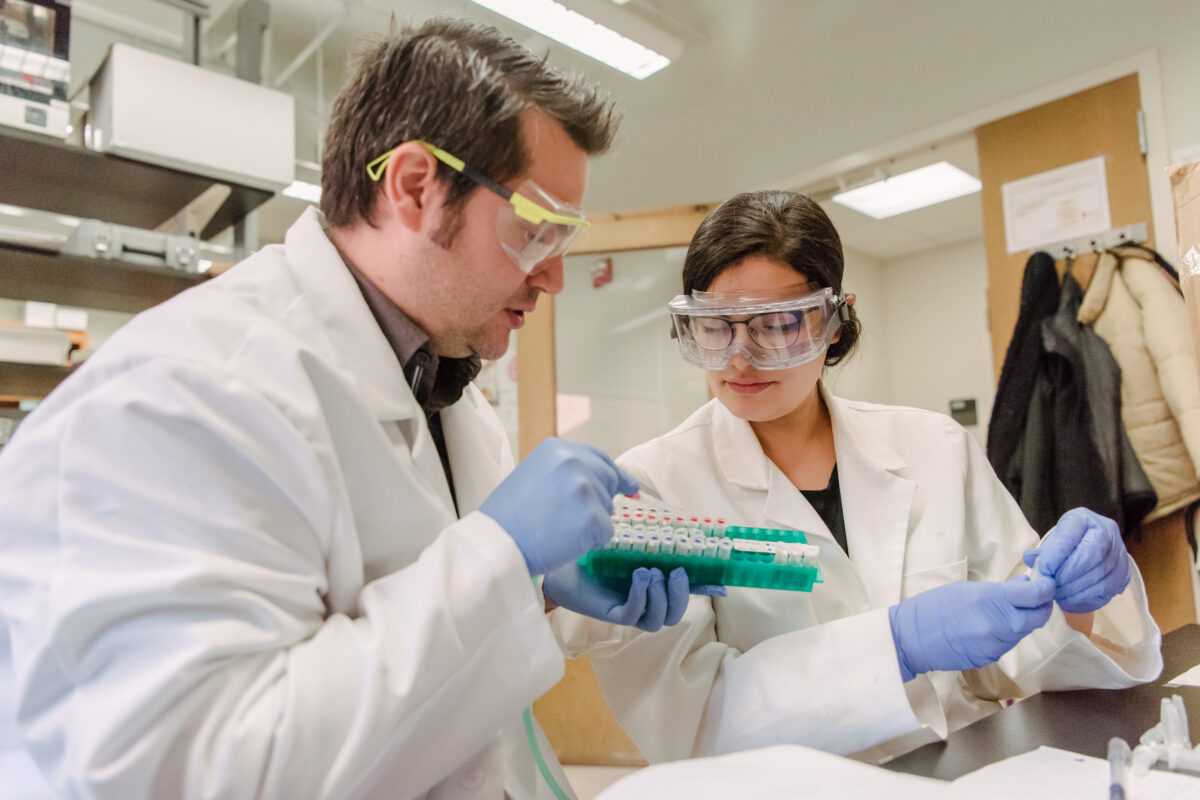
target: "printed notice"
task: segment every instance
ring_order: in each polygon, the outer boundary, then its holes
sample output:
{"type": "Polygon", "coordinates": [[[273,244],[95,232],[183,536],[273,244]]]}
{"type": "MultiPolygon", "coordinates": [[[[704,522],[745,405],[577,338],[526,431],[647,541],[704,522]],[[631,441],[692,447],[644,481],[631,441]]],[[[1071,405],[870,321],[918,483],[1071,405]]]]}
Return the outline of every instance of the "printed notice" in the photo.
{"type": "Polygon", "coordinates": [[[1062,241],[1105,232],[1112,228],[1104,157],[1101,156],[1003,184],[1002,194],[1007,253],[1031,251],[1062,241]]]}

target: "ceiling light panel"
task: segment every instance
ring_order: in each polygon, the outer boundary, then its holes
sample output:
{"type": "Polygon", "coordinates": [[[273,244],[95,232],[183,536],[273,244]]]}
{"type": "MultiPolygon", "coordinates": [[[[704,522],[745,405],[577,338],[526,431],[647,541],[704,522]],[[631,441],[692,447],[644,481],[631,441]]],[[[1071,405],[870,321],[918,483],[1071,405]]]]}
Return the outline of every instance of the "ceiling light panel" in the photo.
{"type": "Polygon", "coordinates": [[[981,191],[981,182],[976,178],[947,162],[943,161],[836,194],[831,198],[834,202],[876,219],[883,219],[981,191]]]}
{"type": "Polygon", "coordinates": [[[477,4],[640,80],[646,78],[670,64],[683,50],[681,40],[638,16],[606,0],[572,0],[571,8],[553,0],[471,0],[477,4]]]}

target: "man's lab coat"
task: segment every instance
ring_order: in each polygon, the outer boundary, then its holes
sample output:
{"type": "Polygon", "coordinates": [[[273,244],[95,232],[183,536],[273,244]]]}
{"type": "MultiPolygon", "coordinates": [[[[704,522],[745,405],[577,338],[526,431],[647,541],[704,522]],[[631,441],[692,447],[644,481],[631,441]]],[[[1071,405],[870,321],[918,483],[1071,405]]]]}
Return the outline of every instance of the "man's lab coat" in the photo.
{"type": "Polygon", "coordinates": [[[671,433],[630,450],[617,462],[639,480],[643,490],[677,509],[738,524],[804,530],[819,548],[823,581],[811,593],[729,587],[727,598],[693,597],[680,625],[651,634],[619,629],[556,609],[553,620],[570,651],[587,651],[618,721],[651,762],[783,744],[801,744],[847,755],[880,746],[862,757],[877,758],[911,749],[1000,708],[996,700],[1051,689],[1127,686],[1154,678],[1161,671],[1160,632],[1149,615],[1142,580],[1135,567],[1129,588],[1096,615],[1092,640],[1070,629],[1057,606],[1047,626],[1029,635],[995,665],[967,672],[934,672],[902,684],[889,623],[887,607],[925,590],[961,579],[1001,581],[1023,569],[1021,554],[1039,541],[970,434],[947,417],[928,411],[848,401],[829,395],[821,385],[832,416],[842,503],[851,561],[805,498],[765,455],[750,426],[713,399],[671,433]]]}
{"type": "MultiPolygon", "coordinates": [[[[137,317],[118,332],[26,420],[0,459],[0,606],[12,654],[0,668],[0,693],[9,693],[21,741],[60,793],[88,798],[486,798],[550,796],[525,743],[520,711],[561,677],[564,662],[514,540],[476,508],[513,465],[507,439],[495,413],[473,386],[441,415],[462,519],[457,516],[434,442],[395,356],[312,209],[289,230],[284,246],[270,246],[225,274],[137,317]]],[[[18,764],[12,718],[1,720],[9,765],[18,764]]]]}

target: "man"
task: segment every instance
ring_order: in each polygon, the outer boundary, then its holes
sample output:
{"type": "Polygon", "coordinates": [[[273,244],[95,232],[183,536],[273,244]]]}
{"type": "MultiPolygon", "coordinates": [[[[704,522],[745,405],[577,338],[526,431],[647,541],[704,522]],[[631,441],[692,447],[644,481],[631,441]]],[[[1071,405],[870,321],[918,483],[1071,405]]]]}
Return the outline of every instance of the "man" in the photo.
{"type": "Polygon", "coordinates": [[[529,577],[559,569],[558,602],[649,629],[680,618],[687,580],[644,571],[626,596],[606,594],[572,571],[575,558],[607,539],[613,494],[637,492],[636,484],[595,449],[549,439],[514,471],[499,420],[470,383],[482,358],[498,358],[541,294],[562,290],[562,255],[580,226],[588,157],[608,148],[617,125],[613,107],[593,87],[562,76],[494,29],[440,19],[394,35],[368,50],[335,105],[324,154],[322,216],[309,209],[288,232],[285,245],[266,248],[229,272],[132,320],[28,418],[0,459],[0,608],[3,617],[0,692],[10,692],[22,755],[10,750],[5,766],[32,759],[55,795],[87,798],[549,797],[563,777],[520,711],[560,679],[564,662],[529,577]]]}

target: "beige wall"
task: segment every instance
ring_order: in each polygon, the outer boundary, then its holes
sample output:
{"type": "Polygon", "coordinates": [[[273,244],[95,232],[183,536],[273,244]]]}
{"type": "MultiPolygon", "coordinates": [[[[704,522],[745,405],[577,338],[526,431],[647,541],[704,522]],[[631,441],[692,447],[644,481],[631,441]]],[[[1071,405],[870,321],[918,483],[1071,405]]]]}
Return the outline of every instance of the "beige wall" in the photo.
{"type": "Polygon", "coordinates": [[[975,239],[884,263],[881,268],[885,300],[883,312],[884,349],[889,367],[889,402],[947,412],[951,398],[976,398],[979,424],[968,428],[983,445],[986,439],[986,426],[994,398],[994,377],[986,309],[987,271],[982,239],[975,239]]]}

